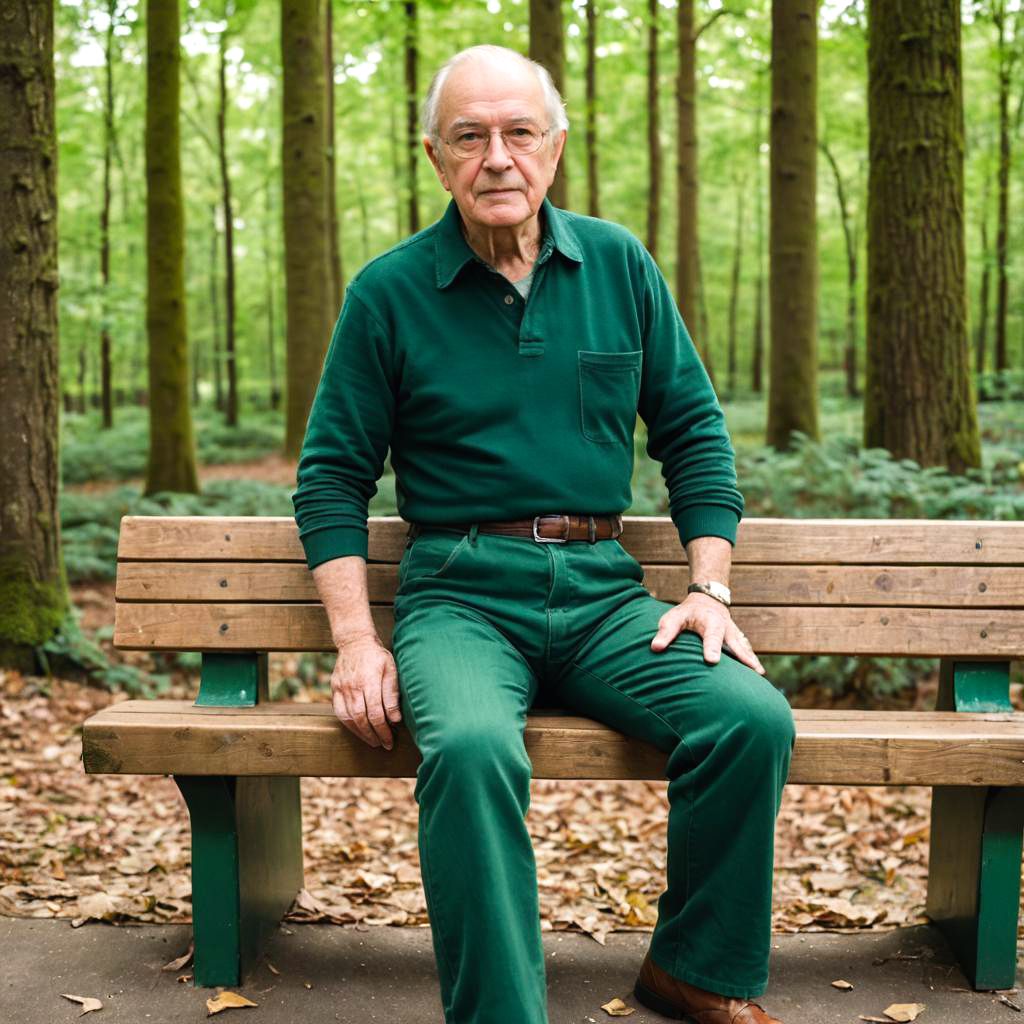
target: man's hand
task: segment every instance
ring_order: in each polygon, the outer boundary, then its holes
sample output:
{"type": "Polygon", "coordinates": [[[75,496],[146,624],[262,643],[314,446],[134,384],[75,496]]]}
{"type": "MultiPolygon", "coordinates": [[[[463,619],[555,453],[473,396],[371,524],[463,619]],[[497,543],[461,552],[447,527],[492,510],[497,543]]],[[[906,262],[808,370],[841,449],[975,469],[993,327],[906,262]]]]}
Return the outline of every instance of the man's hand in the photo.
{"type": "Polygon", "coordinates": [[[398,679],[393,655],[381,645],[376,636],[366,637],[360,636],[346,641],[339,646],[338,656],[331,678],[332,704],[337,718],[352,732],[372,747],[384,746],[388,750],[392,749],[393,743],[389,722],[396,723],[401,720],[398,679]]]}
{"type": "Polygon", "coordinates": [[[765,671],[746,637],[732,620],[728,608],[720,602],[706,595],[696,593],[687,595],[685,600],[664,613],[659,621],[659,627],[650,647],[656,652],[666,649],[680,631],[690,630],[703,638],[703,655],[706,662],[716,665],[719,661],[723,642],[727,643],[738,659],[762,675],[765,671]]]}

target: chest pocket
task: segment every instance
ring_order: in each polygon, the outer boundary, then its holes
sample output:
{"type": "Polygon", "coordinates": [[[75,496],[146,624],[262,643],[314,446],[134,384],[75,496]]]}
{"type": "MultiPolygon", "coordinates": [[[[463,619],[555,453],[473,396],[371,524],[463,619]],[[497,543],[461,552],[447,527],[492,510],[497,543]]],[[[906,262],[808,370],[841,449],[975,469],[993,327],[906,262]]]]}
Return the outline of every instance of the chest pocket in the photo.
{"type": "Polygon", "coordinates": [[[581,427],[584,437],[593,442],[626,445],[631,444],[637,414],[642,356],[642,350],[619,352],[589,351],[580,350],[578,354],[578,363],[581,427]]]}

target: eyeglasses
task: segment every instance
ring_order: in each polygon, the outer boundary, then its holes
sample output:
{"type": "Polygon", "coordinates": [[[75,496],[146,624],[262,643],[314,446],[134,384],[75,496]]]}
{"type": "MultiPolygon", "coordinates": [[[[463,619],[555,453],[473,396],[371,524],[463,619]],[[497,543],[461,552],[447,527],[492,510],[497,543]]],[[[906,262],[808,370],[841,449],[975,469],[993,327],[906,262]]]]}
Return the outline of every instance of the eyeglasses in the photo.
{"type": "Polygon", "coordinates": [[[527,124],[519,124],[501,128],[487,129],[481,127],[468,127],[458,130],[452,137],[443,139],[458,158],[471,158],[483,155],[489,147],[491,134],[500,133],[503,144],[508,152],[518,155],[528,155],[538,150],[550,129],[541,130],[538,126],[527,124]]]}

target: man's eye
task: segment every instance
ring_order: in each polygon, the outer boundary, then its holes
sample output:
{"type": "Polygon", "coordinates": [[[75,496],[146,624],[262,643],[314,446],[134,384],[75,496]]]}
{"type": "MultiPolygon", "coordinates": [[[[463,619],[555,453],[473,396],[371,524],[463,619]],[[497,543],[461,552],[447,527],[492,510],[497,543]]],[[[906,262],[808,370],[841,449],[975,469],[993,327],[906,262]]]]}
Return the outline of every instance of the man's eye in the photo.
{"type": "Polygon", "coordinates": [[[481,136],[479,132],[473,131],[465,131],[457,134],[456,139],[457,142],[465,144],[471,144],[477,141],[481,136]]]}
{"type": "Polygon", "coordinates": [[[522,139],[530,137],[534,134],[531,129],[524,127],[515,127],[510,129],[508,134],[514,137],[522,139]]]}

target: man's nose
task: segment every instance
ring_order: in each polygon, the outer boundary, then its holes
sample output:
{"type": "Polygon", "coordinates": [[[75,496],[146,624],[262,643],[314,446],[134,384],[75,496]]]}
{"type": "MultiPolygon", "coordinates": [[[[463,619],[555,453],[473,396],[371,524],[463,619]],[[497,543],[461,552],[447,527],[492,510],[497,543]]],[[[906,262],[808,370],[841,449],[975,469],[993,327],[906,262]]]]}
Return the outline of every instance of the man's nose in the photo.
{"type": "Polygon", "coordinates": [[[500,130],[491,130],[489,139],[484,156],[484,165],[490,168],[495,168],[499,167],[506,168],[512,164],[511,154],[506,146],[500,130]]]}

